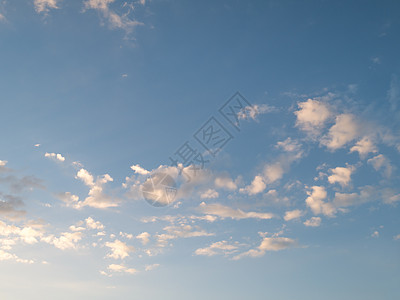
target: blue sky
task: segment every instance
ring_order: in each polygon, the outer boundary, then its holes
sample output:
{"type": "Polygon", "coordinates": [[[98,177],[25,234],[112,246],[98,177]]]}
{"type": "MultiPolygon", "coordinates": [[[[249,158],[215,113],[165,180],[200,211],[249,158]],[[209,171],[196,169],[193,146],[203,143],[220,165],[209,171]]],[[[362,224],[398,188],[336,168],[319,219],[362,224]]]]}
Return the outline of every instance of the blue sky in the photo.
{"type": "Polygon", "coordinates": [[[400,278],[399,158],[400,146],[400,4],[396,1],[195,1],[44,0],[1,1],[0,6],[0,82],[1,100],[0,195],[0,299],[222,299],[398,299],[400,278]],[[162,177],[171,179],[176,188],[167,189],[156,180],[162,177]],[[156,186],[152,193],[144,195],[141,188],[152,181],[156,186]],[[156,196],[155,207],[145,200],[156,196]],[[222,107],[232,109],[230,116],[222,107]]]}

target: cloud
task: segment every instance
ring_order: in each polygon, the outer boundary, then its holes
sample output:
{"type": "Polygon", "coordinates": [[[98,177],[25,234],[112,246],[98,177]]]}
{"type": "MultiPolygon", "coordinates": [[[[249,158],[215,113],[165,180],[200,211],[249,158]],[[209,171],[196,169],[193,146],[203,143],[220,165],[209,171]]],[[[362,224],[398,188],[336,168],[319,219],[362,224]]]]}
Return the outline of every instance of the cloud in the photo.
{"type": "Polygon", "coordinates": [[[0,249],[0,261],[11,260],[15,261],[19,263],[24,263],[31,264],[35,262],[33,260],[23,259],[20,258],[16,255],[5,251],[0,249]]]}
{"type": "Polygon", "coordinates": [[[21,198],[16,196],[5,194],[4,194],[0,192],[0,216],[1,216],[9,220],[19,220],[23,218],[26,214],[26,211],[24,210],[19,209],[20,207],[24,205],[24,204],[21,198]]]}
{"type": "Polygon", "coordinates": [[[86,220],[85,218],[86,226],[90,229],[95,229],[100,230],[104,229],[104,225],[100,222],[99,221],[95,221],[93,218],[89,217],[86,220]]]}
{"type": "Polygon", "coordinates": [[[355,146],[353,146],[350,150],[350,152],[358,152],[361,158],[365,158],[369,153],[376,153],[377,151],[377,149],[370,137],[366,136],[365,135],[362,139],[357,142],[355,146]]]}
{"type": "Polygon", "coordinates": [[[65,161],[65,157],[64,157],[60,154],[52,153],[48,153],[46,152],[44,156],[50,158],[63,162],[65,161]]]}
{"type": "Polygon", "coordinates": [[[124,258],[129,256],[129,253],[133,252],[135,250],[133,246],[129,246],[125,243],[119,240],[115,240],[114,242],[106,242],[106,244],[105,245],[111,249],[111,253],[110,253],[106,256],[112,258],[116,259],[121,258],[119,259],[124,259],[124,258]]]}
{"type": "Polygon", "coordinates": [[[293,140],[289,137],[284,141],[278,141],[276,147],[279,148],[280,148],[287,152],[294,152],[301,153],[302,151],[301,146],[297,140],[293,140]]]}
{"type": "Polygon", "coordinates": [[[379,238],[379,232],[378,231],[374,231],[371,235],[372,238],[379,238]]]}
{"type": "Polygon", "coordinates": [[[270,219],[276,216],[271,213],[246,212],[239,209],[234,209],[230,207],[219,204],[207,204],[203,202],[199,205],[199,209],[203,214],[213,215],[217,216],[221,218],[230,218],[238,220],[251,218],[258,219],[270,219]]]}
{"type": "Polygon", "coordinates": [[[241,119],[251,119],[255,121],[257,120],[257,116],[263,114],[272,112],[276,111],[276,108],[263,104],[259,105],[255,104],[255,105],[243,107],[238,114],[238,118],[241,119]]]}
{"type": "Polygon", "coordinates": [[[333,151],[343,147],[350,142],[357,138],[359,135],[360,126],[356,120],[355,116],[351,114],[341,114],[336,117],[335,123],[329,130],[328,134],[321,139],[321,144],[326,146],[328,149],[333,151]]]}
{"type": "Polygon", "coordinates": [[[285,213],[284,220],[287,221],[288,221],[300,218],[301,217],[305,214],[304,213],[302,210],[296,209],[297,210],[288,211],[285,213]]]}
{"type": "Polygon", "coordinates": [[[214,199],[219,197],[219,193],[213,189],[208,189],[199,196],[203,199],[214,199]]]}
{"type": "Polygon", "coordinates": [[[332,204],[332,203],[322,201],[327,198],[327,193],[324,187],[320,186],[313,186],[311,191],[306,192],[310,196],[305,200],[306,204],[312,211],[315,215],[321,214],[332,217],[336,213],[336,209],[332,204]]]}
{"type": "MultiPolygon", "coordinates": [[[[109,271],[114,272],[123,273],[134,274],[138,272],[136,269],[132,268],[127,268],[126,266],[119,264],[110,264],[107,268],[109,271]]],[[[106,274],[105,272],[104,274],[106,274]]]]}
{"type": "Polygon", "coordinates": [[[233,245],[228,243],[228,242],[224,240],[222,241],[216,242],[207,247],[203,248],[198,248],[194,253],[195,255],[208,256],[213,256],[219,254],[228,255],[233,253],[237,251],[238,247],[237,245],[233,245]]]}
{"type": "Polygon", "coordinates": [[[90,187],[89,193],[87,198],[82,202],[78,206],[82,207],[87,206],[104,209],[107,208],[114,207],[118,206],[118,199],[113,198],[103,193],[103,185],[108,182],[112,182],[113,178],[107,174],[100,176],[95,180],[93,176],[85,169],[80,169],[77,174],[76,178],[81,180],[86,186],[90,187]]]}
{"type": "Polygon", "coordinates": [[[148,244],[150,236],[151,235],[147,232],[143,232],[135,237],[140,240],[142,241],[140,242],[144,245],[148,244]]]}
{"type": "Polygon", "coordinates": [[[230,190],[232,191],[237,189],[237,184],[229,177],[216,177],[214,181],[215,186],[218,188],[220,188],[230,190]]]}
{"type": "Polygon", "coordinates": [[[61,233],[60,237],[56,237],[53,235],[42,237],[41,240],[45,242],[53,245],[57,248],[62,249],[60,250],[72,249],[76,249],[77,247],[77,243],[81,240],[83,236],[82,232],[77,231],[79,232],[67,232],[61,233]]]}
{"type": "Polygon", "coordinates": [[[130,33],[136,26],[143,25],[143,23],[133,20],[129,16],[134,9],[133,5],[128,5],[122,6],[128,9],[127,13],[121,14],[117,14],[114,10],[110,9],[110,5],[116,1],[114,0],[88,0],[84,2],[84,4],[86,9],[91,9],[96,10],[101,13],[104,19],[108,22],[111,29],[116,29],[114,28],[123,29],[126,33],[130,33]]]}
{"type": "Polygon", "coordinates": [[[307,101],[298,103],[299,110],[294,112],[297,118],[296,122],[296,126],[307,133],[312,136],[318,135],[324,126],[327,120],[331,117],[331,113],[330,109],[328,105],[318,100],[308,99],[307,101]]]}
{"type": "Polygon", "coordinates": [[[329,169],[332,174],[333,175],[328,176],[328,179],[329,183],[333,184],[338,183],[342,186],[345,186],[349,184],[351,180],[351,175],[354,170],[355,170],[354,166],[349,166],[347,167],[337,167],[333,169],[329,169]]]}
{"type": "Polygon", "coordinates": [[[50,9],[56,9],[60,8],[56,5],[61,1],[57,0],[34,0],[34,3],[35,9],[37,13],[40,13],[45,12],[43,13],[48,13],[50,9]]]}
{"type": "Polygon", "coordinates": [[[150,173],[149,171],[141,167],[137,164],[138,165],[132,165],[130,168],[136,173],[142,175],[146,175],[150,173]]]}
{"type": "Polygon", "coordinates": [[[375,170],[377,171],[381,170],[385,177],[390,178],[393,170],[393,167],[390,162],[383,154],[380,154],[368,160],[367,162],[372,165],[375,170]]]}
{"type": "Polygon", "coordinates": [[[150,271],[155,269],[159,267],[161,265],[159,264],[152,264],[150,265],[146,265],[145,267],[145,271],[150,271]]]}
{"type": "Polygon", "coordinates": [[[266,184],[264,181],[263,177],[259,175],[257,175],[253,180],[251,184],[251,185],[244,187],[246,188],[241,188],[240,191],[242,193],[246,193],[250,195],[254,195],[263,192],[266,188],[266,184]]]}
{"type": "Polygon", "coordinates": [[[395,240],[400,240],[400,234],[399,234],[395,236],[392,238],[395,240]]]}
{"type": "Polygon", "coordinates": [[[290,238],[284,237],[274,236],[276,237],[264,237],[260,245],[256,248],[255,249],[251,249],[248,251],[238,255],[233,258],[235,260],[248,256],[251,257],[260,257],[264,255],[268,251],[279,251],[294,247],[296,247],[298,244],[296,240],[290,238]]]}
{"type": "Polygon", "coordinates": [[[321,218],[319,217],[311,217],[310,219],[306,220],[303,224],[308,227],[316,227],[320,226],[321,222],[321,218]]]}

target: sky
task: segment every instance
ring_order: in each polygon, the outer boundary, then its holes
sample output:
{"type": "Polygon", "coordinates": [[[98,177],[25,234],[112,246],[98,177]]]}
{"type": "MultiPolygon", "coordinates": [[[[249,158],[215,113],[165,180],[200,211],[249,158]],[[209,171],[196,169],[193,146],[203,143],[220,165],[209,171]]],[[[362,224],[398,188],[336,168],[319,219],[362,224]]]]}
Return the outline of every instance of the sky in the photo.
{"type": "Polygon", "coordinates": [[[397,299],[400,292],[400,165],[400,3],[396,1],[276,1],[69,0],[1,0],[0,5],[0,126],[0,299],[23,299],[300,299],[397,299]]]}

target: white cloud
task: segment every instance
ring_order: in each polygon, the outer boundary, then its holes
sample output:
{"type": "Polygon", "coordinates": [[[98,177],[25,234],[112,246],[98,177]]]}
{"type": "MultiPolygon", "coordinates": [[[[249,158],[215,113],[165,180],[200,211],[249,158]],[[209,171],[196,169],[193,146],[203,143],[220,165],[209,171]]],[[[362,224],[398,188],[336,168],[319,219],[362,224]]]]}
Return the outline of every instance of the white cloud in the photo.
{"type": "Polygon", "coordinates": [[[213,189],[208,189],[199,196],[203,199],[214,199],[219,197],[219,193],[215,190],[213,189]]]}
{"type": "Polygon", "coordinates": [[[44,156],[50,158],[63,162],[65,161],[65,157],[64,157],[60,154],[52,153],[48,153],[46,152],[44,156]]]}
{"type": "Polygon", "coordinates": [[[136,165],[132,165],[130,168],[136,173],[142,175],[146,175],[150,173],[149,171],[143,168],[139,165],[138,164],[136,165]]]}
{"type": "Polygon", "coordinates": [[[350,150],[350,152],[358,152],[361,158],[365,158],[369,153],[376,153],[377,151],[377,149],[373,142],[371,138],[367,136],[364,136],[362,139],[357,142],[355,146],[353,146],[350,150]]]}
{"type": "Polygon", "coordinates": [[[230,207],[219,204],[207,204],[203,202],[199,206],[199,210],[205,214],[218,216],[221,218],[230,218],[238,220],[243,219],[251,218],[260,219],[270,219],[276,216],[271,213],[246,212],[239,209],[234,209],[230,207]]]}
{"type": "Polygon", "coordinates": [[[356,120],[355,116],[351,114],[341,114],[336,117],[335,123],[329,130],[328,134],[321,140],[321,144],[326,146],[329,149],[333,151],[343,147],[350,142],[357,138],[359,134],[360,126],[356,120]]]}
{"type": "MultiPolygon", "coordinates": [[[[112,272],[126,273],[130,274],[134,274],[138,272],[136,269],[132,268],[127,268],[126,266],[118,264],[111,264],[108,266],[108,270],[112,272]]],[[[105,271],[104,274],[106,274],[105,271]]]]}
{"type": "Polygon", "coordinates": [[[133,246],[129,246],[125,243],[119,240],[115,240],[114,242],[106,242],[106,244],[105,245],[111,249],[111,253],[108,254],[107,257],[117,259],[119,258],[124,259],[124,258],[129,256],[129,253],[133,252],[135,250],[133,246]]]}
{"type": "Polygon", "coordinates": [[[378,231],[374,231],[371,235],[372,238],[379,238],[379,232],[378,231]]]}
{"type": "Polygon", "coordinates": [[[80,169],[75,177],[79,179],[86,185],[90,188],[87,198],[83,202],[79,204],[82,207],[87,206],[104,209],[105,208],[114,207],[118,206],[118,200],[111,197],[103,193],[103,185],[108,182],[112,182],[113,178],[110,175],[106,174],[97,178],[95,181],[92,175],[88,171],[84,169],[80,169]]]}
{"type": "Polygon", "coordinates": [[[140,242],[144,245],[148,244],[149,240],[150,241],[149,237],[150,239],[150,234],[147,232],[143,232],[136,236],[136,238],[140,240],[142,241],[140,242]]]}
{"type": "Polygon", "coordinates": [[[57,197],[66,204],[67,207],[72,207],[76,209],[80,209],[82,206],[82,201],[79,201],[79,197],[76,195],[72,194],[69,192],[63,192],[65,193],[61,193],[57,194],[57,197]]]}
{"type": "Polygon", "coordinates": [[[143,25],[143,23],[131,19],[129,16],[134,7],[129,5],[124,6],[129,10],[123,14],[119,14],[110,8],[110,5],[116,1],[114,0],[86,0],[84,3],[86,9],[93,9],[99,11],[102,15],[105,20],[107,20],[111,29],[117,28],[125,30],[126,33],[130,33],[135,27],[139,25],[143,25]]]}
{"type": "Polygon", "coordinates": [[[237,184],[229,177],[216,177],[214,181],[215,186],[218,188],[220,188],[230,190],[232,191],[237,189],[237,184]]]}
{"type": "Polygon", "coordinates": [[[383,174],[388,178],[391,177],[392,172],[393,168],[390,162],[383,154],[380,154],[368,160],[367,162],[372,165],[375,170],[377,171],[382,170],[383,174]]]}
{"type": "Polygon", "coordinates": [[[260,245],[256,248],[243,253],[236,256],[232,259],[236,260],[246,256],[253,257],[259,257],[264,255],[268,251],[278,251],[290,248],[295,247],[298,245],[297,241],[290,238],[284,237],[275,236],[273,237],[264,237],[260,245]]]}
{"type": "Polygon", "coordinates": [[[60,250],[72,249],[76,249],[77,245],[77,242],[81,240],[83,236],[82,232],[63,232],[59,237],[55,237],[52,235],[45,237],[44,236],[41,240],[47,243],[52,244],[57,248],[62,249],[60,250]]]}
{"type": "Polygon", "coordinates": [[[394,240],[400,240],[400,234],[399,234],[395,236],[394,235],[394,240]]]}
{"type": "Polygon", "coordinates": [[[280,148],[287,152],[295,152],[299,153],[302,152],[301,146],[297,140],[293,140],[289,137],[284,141],[278,141],[276,147],[279,148],[280,148]]]}
{"type": "Polygon", "coordinates": [[[323,200],[327,198],[327,193],[324,187],[320,186],[313,186],[311,191],[306,192],[309,196],[306,200],[306,205],[311,209],[314,214],[323,214],[327,216],[332,216],[336,213],[336,209],[332,204],[328,202],[324,202],[323,200]]]}
{"type": "Polygon", "coordinates": [[[34,0],[34,4],[36,12],[38,13],[42,13],[42,12],[46,13],[49,12],[50,9],[56,9],[60,8],[56,5],[59,3],[59,0],[34,0]]]}
{"type": "Polygon", "coordinates": [[[256,121],[258,115],[272,112],[276,111],[276,108],[263,104],[259,105],[255,104],[256,105],[248,106],[244,107],[238,114],[238,118],[241,119],[251,119],[256,121]]]}
{"type": "Polygon", "coordinates": [[[195,250],[195,255],[209,256],[213,256],[219,254],[229,255],[236,251],[239,247],[236,245],[230,244],[226,241],[225,240],[217,242],[216,242],[212,244],[208,247],[202,248],[195,250]]]}
{"type": "Polygon", "coordinates": [[[93,218],[89,217],[86,220],[85,218],[86,226],[90,229],[97,229],[99,230],[104,229],[104,225],[99,221],[95,221],[93,218]]]}
{"type": "Polygon", "coordinates": [[[251,185],[244,187],[246,188],[241,188],[240,191],[242,193],[246,193],[250,195],[254,195],[263,192],[266,188],[266,184],[264,181],[263,177],[259,175],[257,175],[253,180],[251,184],[251,185]]]}
{"type": "Polygon", "coordinates": [[[264,169],[264,176],[267,184],[268,183],[269,184],[274,182],[282,178],[284,173],[284,169],[282,164],[281,162],[277,162],[275,163],[266,165],[264,169]]]}
{"type": "Polygon", "coordinates": [[[349,184],[351,180],[351,175],[354,170],[355,170],[354,166],[350,166],[346,167],[337,167],[333,169],[330,169],[332,175],[328,176],[328,179],[329,183],[333,184],[338,183],[342,186],[345,186],[349,184]]]}
{"type": "Polygon", "coordinates": [[[319,134],[321,130],[324,126],[326,121],[330,118],[331,112],[327,104],[317,100],[308,99],[307,101],[303,102],[299,102],[298,105],[300,109],[294,112],[297,118],[296,123],[297,127],[311,135],[315,135],[319,134]]]}
{"type": "Polygon", "coordinates": [[[284,218],[285,221],[288,221],[300,218],[301,217],[304,215],[304,211],[297,209],[296,210],[288,211],[286,211],[284,218]]]}
{"type": "Polygon", "coordinates": [[[22,259],[20,258],[16,255],[5,251],[0,249],[0,261],[11,260],[15,261],[19,263],[24,263],[31,264],[35,262],[32,260],[22,259]]]}
{"type": "Polygon", "coordinates": [[[303,223],[305,226],[312,227],[316,227],[320,226],[321,222],[321,218],[319,217],[311,217],[311,218],[307,220],[303,223]]]}

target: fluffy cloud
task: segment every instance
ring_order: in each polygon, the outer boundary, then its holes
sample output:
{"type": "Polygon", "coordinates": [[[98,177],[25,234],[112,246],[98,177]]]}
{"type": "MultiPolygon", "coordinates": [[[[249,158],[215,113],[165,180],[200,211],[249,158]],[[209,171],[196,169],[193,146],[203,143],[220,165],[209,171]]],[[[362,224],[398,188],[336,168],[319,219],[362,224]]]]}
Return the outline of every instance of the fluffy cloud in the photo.
{"type": "Polygon", "coordinates": [[[203,202],[199,206],[199,210],[205,214],[217,216],[221,218],[230,218],[238,220],[243,219],[251,218],[260,219],[270,219],[274,217],[274,214],[268,213],[249,212],[245,212],[239,209],[234,209],[230,207],[219,204],[207,204],[203,202]]]}
{"type": "Polygon", "coordinates": [[[284,220],[287,221],[288,221],[300,218],[301,217],[304,215],[304,211],[297,209],[296,210],[288,211],[285,213],[284,220]]]}
{"type": "Polygon", "coordinates": [[[53,245],[57,248],[62,249],[60,250],[72,249],[76,249],[77,247],[77,242],[81,240],[83,236],[82,232],[77,231],[79,232],[67,232],[61,233],[60,237],[56,237],[52,235],[44,237],[41,240],[45,242],[53,245]]]}
{"type": "Polygon", "coordinates": [[[34,4],[36,12],[38,13],[42,13],[42,12],[46,13],[49,12],[50,9],[56,9],[60,8],[56,5],[61,1],[57,0],[34,0],[34,4]]]}
{"type": "Polygon", "coordinates": [[[251,185],[244,187],[246,188],[241,188],[240,191],[242,193],[246,193],[250,195],[254,195],[260,193],[264,191],[266,187],[266,183],[264,181],[263,177],[259,175],[257,175],[253,180],[251,184],[251,185]]]}
{"type": "Polygon", "coordinates": [[[341,114],[336,117],[335,123],[329,130],[328,134],[321,140],[321,144],[326,146],[329,149],[333,151],[343,147],[350,142],[357,138],[359,135],[360,126],[356,120],[355,116],[351,114],[341,114]]]}
{"type": "Polygon", "coordinates": [[[150,236],[151,235],[147,232],[143,232],[135,237],[140,240],[142,241],[140,242],[144,245],[148,244],[150,236]]]}
{"type": "MultiPolygon", "coordinates": [[[[133,268],[129,268],[123,265],[119,264],[111,264],[106,268],[110,271],[113,272],[126,273],[130,274],[134,274],[138,272],[137,270],[133,268]]],[[[106,273],[101,273],[104,274],[106,275],[106,273]]]]}
{"type": "Polygon", "coordinates": [[[50,158],[63,162],[65,161],[65,156],[64,158],[61,154],[57,153],[59,154],[53,153],[49,153],[47,152],[43,155],[46,157],[50,158]]]}
{"type": "Polygon", "coordinates": [[[299,110],[294,112],[297,118],[296,122],[296,126],[300,128],[301,130],[305,131],[309,134],[314,136],[320,133],[321,130],[324,126],[326,122],[331,116],[331,112],[327,104],[317,100],[309,99],[307,101],[298,103],[299,110]]]}
{"type": "Polygon", "coordinates": [[[80,169],[75,177],[79,179],[87,186],[90,187],[89,193],[87,198],[77,206],[80,207],[87,206],[104,209],[105,208],[114,207],[118,206],[117,200],[103,193],[103,185],[108,182],[112,182],[113,178],[110,175],[106,174],[97,178],[95,181],[94,178],[88,171],[84,169],[80,169]]]}
{"type": "Polygon", "coordinates": [[[0,261],[10,260],[15,261],[19,263],[24,263],[31,264],[35,262],[32,260],[22,259],[20,258],[16,255],[5,251],[0,249],[0,261]]]}
{"type": "Polygon", "coordinates": [[[237,184],[229,177],[216,177],[214,181],[215,186],[218,188],[220,188],[230,190],[232,191],[237,189],[237,184]]]}
{"type": "Polygon", "coordinates": [[[307,206],[311,209],[313,213],[317,215],[319,214],[323,214],[327,216],[332,216],[336,213],[336,209],[332,204],[332,203],[322,201],[327,198],[327,193],[324,187],[320,186],[313,186],[311,191],[306,192],[309,196],[305,201],[307,206]]]}
{"type": "Polygon", "coordinates": [[[311,217],[311,218],[307,220],[303,223],[305,226],[312,227],[316,227],[320,226],[321,222],[321,218],[319,217],[311,217]]]}
{"type": "Polygon", "coordinates": [[[130,168],[136,173],[142,175],[146,175],[150,173],[149,171],[143,168],[139,165],[138,164],[136,165],[132,165],[130,168]]]}
{"type": "Polygon", "coordinates": [[[95,221],[93,218],[89,217],[86,220],[85,218],[86,226],[90,229],[97,229],[99,230],[104,229],[104,225],[99,221],[95,221]]]}
{"type": "Polygon", "coordinates": [[[135,250],[133,246],[129,246],[125,243],[119,240],[115,240],[114,242],[107,242],[105,245],[111,249],[111,253],[108,254],[107,257],[117,259],[119,258],[124,259],[124,258],[129,256],[129,253],[133,252],[135,250]]]}
{"type": "Polygon", "coordinates": [[[332,175],[328,176],[328,179],[329,183],[333,184],[338,183],[342,186],[345,186],[349,184],[351,180],[351,175],[354,170],[355,170],[354,166],[350,166],[346,167],[337,167],[333,169],[330,169],[332,175]]]}
{"type": "Polygon", "coordinates": [[[356,143],[356,145],[351,148],[350,151],[351,152],[358,152],[361,158],[365,158],[369,153],[376,153],[377,151],[377,149],[371,138],[367,136],[364,137],[356,143]]]}

